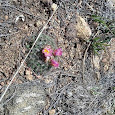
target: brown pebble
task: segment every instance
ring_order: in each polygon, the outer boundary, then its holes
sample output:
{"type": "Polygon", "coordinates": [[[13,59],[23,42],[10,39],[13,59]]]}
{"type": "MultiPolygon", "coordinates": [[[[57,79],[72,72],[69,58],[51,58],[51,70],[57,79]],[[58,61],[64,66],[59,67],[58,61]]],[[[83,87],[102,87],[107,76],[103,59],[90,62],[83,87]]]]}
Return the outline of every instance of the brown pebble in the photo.
{"type": "Polygon", "coordinates": [[[105,57],[102,61],[103,63],[107,63],[108,62],[106,58],[105,57]]]}
{"type": "Polygon", "coordinates": [[[49,109],[49,115],[55,115],[55,109],[51,109],[50,111],[49,109]]]}
{"type": "Polygon", "coordinates": [[[33,79],[33,75],[27,75],[25,76],[27,80],[32,81],[33,79]]]}
{"type": "Polygon", "coordinates": [[[76,18],[77,16],[76,21],[77,22],[75,26],[76,30],[77,37],[81,39],[82,40],[89,40],[90,37],[92,33],[90,28],[88,24],[85,20],[85,19],[80,16],[77,14],[76,18]]]}
{"type": "Polygon", "coordinates": [[[1,86],[4,86],[4,82],[1,82],[1,86]]]}
{"type": "Polygon", "coordinates": [[[104,66],[104,71],[106,72],[109,68],[109,66],[107,65],[104,66]]]}
{"type": "Polygon", "coordinates": [[[64,70],[67,71],[69,69],[66,67],[64,67],[64,70]]]}
{"type": "Polygon", "coordinates": [[[53,3],[51,6],[51,7],[54,12],[57,8],[57,4],[53,3]]]}
{"type": "Polygon", "coordinates": [[[7,81],[7,86],[10,82],[11,81],[7,81]]]}
{"type": "Polygon", "coordinates": [[[24,83],[20,80],[18,80],[18,83],[21,83],[19,84],[24,83]]]}
{"type": "Polygon", "coordinates": [[[35,27],[39,27],[39,26],[43,25],[42,22],[43,21],[38,20],[34,25],[35,27]]]}
{"type": "Polygon", "coordinates": [[[8,16],[6,14],[5,16],[5,20],[8,20],[8,16]]]}

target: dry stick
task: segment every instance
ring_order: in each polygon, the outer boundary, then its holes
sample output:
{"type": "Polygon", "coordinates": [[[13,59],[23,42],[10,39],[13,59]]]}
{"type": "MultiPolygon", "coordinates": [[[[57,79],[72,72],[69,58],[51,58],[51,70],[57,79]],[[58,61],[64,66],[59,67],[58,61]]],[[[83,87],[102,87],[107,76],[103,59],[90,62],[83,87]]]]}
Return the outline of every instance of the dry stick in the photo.
{"type": "Polygon", "coordinates": [[[17,70],[13,77],[12,78],[10,82],[4,92],[0,98],[0,102],[1,102],[6,93],[13,81],[16,76],[20,70],[27,58],[31,52],[34,46],[39,38],[46,27],[47,25],[50,21],[58,8],[59,7],[57,7],[47,22],[44,26],[36,39],[28,53],[23,61],[20,66],[17,70]]]}

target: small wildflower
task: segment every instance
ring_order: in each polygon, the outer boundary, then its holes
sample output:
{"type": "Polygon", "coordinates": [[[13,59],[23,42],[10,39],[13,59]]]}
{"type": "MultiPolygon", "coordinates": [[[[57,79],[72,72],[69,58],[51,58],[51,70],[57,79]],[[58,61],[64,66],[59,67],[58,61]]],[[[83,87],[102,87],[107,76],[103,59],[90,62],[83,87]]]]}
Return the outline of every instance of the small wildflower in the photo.
{"type": "Polygon", "coordinates": [[[46,57],[51,57],[52,55],[53,50],[49,47],[51,46],[49,46],[45,47],[42,51],[42,52],[45,56],[46,57]]]}
{"type": "Polygon", "coordinates": [[[51,61],[51,65],[55,67],[59,67],[59,63],[56,61],[52,59],[51,61]]]}
{"type": "Polygon", "coordinates": [[[54,51],[54,55],[57,56],[61,56],[62,54],[62,50],[63,49],[59,48],[55,50],[54,51]]]}

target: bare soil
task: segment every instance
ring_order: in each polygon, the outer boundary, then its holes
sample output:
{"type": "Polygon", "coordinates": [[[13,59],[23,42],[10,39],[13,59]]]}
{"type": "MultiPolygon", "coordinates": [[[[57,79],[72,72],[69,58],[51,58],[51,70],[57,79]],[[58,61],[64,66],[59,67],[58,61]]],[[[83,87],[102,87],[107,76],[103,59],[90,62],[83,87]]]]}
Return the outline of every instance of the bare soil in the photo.
{"type": "Polygon", "coordinates": [[[58,59],[60,63],[60,67],[56,69],[52,67],[50,70],[41,74],[35,72],[32,68],[27,66],[27,60],[24,64],[17,76],[13,82],[15,84],[24,83],[28,81],[38,80],[42,83],[45,90],[46,90],[48,100],[47,106],[42,109],[38,114],[41,115],[48,115],[46,114],[55,115],[114,115],[115,113],[115,58],[115,39],[114,41],[115,36],[113,36],[109,33],[105,34],[99,25],[92,20],[91,15],[93,14],[98,15],[102,17],[106,20],[107,19],[115,21],[115,8],[110,6],[107,0],[71,0],[49,0],[49,2],[46,0],[1,0],[0,3],[0,94],[2,94],[5,88],[9,83],[16,71],[19,66],[24,59],[28,51],[26,44],[34,38],[35,39],[44,25],[47,21],[53,12],[51,6],[52,3],[56,3],[59,7],[51,20],[47,26],[43,33],[54,39],[56,46],[62,48],[63,52],[62,56],[58,59]],[[91,40],[96,34],[99,30],[99,34],[95,37],[100,37],[104,38],[108,36],[111,38],[110,46],[106,47],[106,52],[103,51],[100,53],[99,68],[95,68],[93,61],[93,54],[91,45],[88,47],[88,42],[83,41],[76,37],[75,30],[73,27],[76,22],[76,18],[77,14],[83,17],[90,27],[92,31],[91,40]],[[85,58],[85,65],[83,61],[85,52],[86,52],[85,58]],[[86,51],[87,47],[88,51],[86,51]]]}

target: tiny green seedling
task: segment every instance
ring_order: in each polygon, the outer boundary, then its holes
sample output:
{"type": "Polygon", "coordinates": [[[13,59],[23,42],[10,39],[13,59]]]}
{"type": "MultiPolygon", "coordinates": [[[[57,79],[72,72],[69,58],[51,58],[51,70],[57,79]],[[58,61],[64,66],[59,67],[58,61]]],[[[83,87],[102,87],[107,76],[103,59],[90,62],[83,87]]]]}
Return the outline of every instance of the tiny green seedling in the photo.
{"type": "Polygon", "coordinates": [[[97,54],[98,56],[98,52],[102,50],[106,51],[105,50],[107,46],[110,46],[108,44],[112,37],[115,37],[115,21],[106,19],[103,19],[102,17],[95,15],[90,16],[92,17],[93,21],[98,22],[100,24],[100,28],[103,32],[103,34],[105,34],[109,33],[110,36],[104,38],[98,37],[93,38],[91,41],[91,45],[93,49],[94,54],[97,54]]]}
{"type": "Polygon", "coordinates": [[[106,46],[110,46],[108,44],[102,41],[101,42],[101,38],[97,37],[92,40],[92,44],[91,44],[95,55],[96,53],[98,56],[98,52],[102,50],[104,50],[105,52],[106,46]]]}

